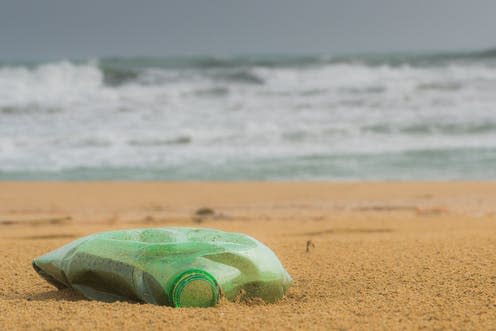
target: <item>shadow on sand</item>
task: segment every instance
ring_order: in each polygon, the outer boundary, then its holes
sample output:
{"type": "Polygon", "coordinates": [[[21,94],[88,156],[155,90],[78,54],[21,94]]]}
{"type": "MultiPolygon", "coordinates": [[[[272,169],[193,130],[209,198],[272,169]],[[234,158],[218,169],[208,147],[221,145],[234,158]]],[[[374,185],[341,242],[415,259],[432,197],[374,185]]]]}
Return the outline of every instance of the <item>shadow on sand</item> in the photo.
{"type": "Polygon", "coordinates": [[[31,301],[49,301],[53,300],[60,301],[80,301],[82,300],[87,301],[87,299],[76,291],[72,289],[63,289],[59,290],[53,289],[55,290],[50,290],[46,292],[37,293],[29,294],[25,297],[26,300],[31,301]]]}

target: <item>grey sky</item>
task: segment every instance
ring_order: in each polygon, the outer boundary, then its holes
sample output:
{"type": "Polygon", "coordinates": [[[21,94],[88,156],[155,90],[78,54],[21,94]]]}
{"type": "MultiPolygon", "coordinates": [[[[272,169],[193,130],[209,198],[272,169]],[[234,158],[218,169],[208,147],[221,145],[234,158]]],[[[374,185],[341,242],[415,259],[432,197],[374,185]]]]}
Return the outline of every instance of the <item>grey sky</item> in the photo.
{"type": "Polygon", "coordinates": [[[0,0],[0,59],[61,58],[81,58],[114,55],[133,56],[137,55],[202,54],[279,53],[331,53],[379,51],[473,49],[496,46],[496,0],[361,0],[244,0],[180,0],[176,1],[130,0],[0,0]]]}

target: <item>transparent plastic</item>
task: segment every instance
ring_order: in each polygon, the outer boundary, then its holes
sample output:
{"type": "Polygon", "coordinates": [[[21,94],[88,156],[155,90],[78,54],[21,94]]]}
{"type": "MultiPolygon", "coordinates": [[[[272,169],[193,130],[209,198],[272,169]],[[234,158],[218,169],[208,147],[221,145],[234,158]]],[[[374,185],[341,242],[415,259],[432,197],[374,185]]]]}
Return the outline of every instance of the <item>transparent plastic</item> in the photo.
{"type": "Polygon", "coordinates": [[[42,277],[58,288],[72,288],[83,294],[86,298],[110,302],[115,301],[135,301],[179,307],[207,307],[216,305],[222,295],[229,300],[259,298],[269,303],[281,299],[292,282],[291,278],[274,253],[267,247],[253,238],[243,234],[226,232],[210,229],[180,228],[147,228],[97,233],[86,237],[81,238],[33,260],[33,267],[42,277]]]}

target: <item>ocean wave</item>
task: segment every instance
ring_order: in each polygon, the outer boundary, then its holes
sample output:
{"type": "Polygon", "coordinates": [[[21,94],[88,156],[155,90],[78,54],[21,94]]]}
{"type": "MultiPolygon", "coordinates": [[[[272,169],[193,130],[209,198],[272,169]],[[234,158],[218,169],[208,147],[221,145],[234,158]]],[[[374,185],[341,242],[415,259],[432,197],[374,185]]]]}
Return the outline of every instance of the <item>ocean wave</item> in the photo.
{"type": "MultiPolygon", "coordinates": [[[[426,52],[361,53],[339,54],[330,55],[326,54],[292,55],[246,55],[228,56],[192,55],[157,57],[104,57],[97,60],[100,68],[108,77],[111,82],[115,77],[119,82],[122,77],[133,77],[136,73],[146,68],[173,69],[183,70],[190,69],[199,70],[252,68],[256,67],[267,68],[300,68],[343,63],[373,65],[389,65],[394,66],[407,64],[416,65],[426,64],[434,65],[452,61],[464,60],[477,61],[496,60],[496,47],[481,50],[462,51],[426,52]]],[[[0,62],[0,67],[18,67],[33,68],[47,63],[33,61],[29,62],[20,62],[10,61],[8,62],[0,62]]],[[[82,60],[75,61],[63,61],[80,65],[89,62],[82,60]]]]}
{"type": "Polygon", "coordinates": [[[467,97],[483,100],[489,98],[496,85],[496,68],[488,68],[480,64],[463,64],[431,68],[420,68],[409,66],[396,67],[390,66],[371,67],[361,64],[330,64],[318,67],[280,68],[250,68],[240,69],[224,68],[204,71],[187,70],[187,71],[151,68],[141,69],[110,69],[99,62],[75,63],[65,61],[30,67],[0,67],[0,114],[53,113],[88,109],[109,111],[162,109],[167,104],[179,105],[185,103],[184,97],[196,98],[213,97],[220,99],[230,98],[232,105],[226,105],[227,108],[238,108],[247,101],[242,98],[251,97],[263,103],[279,100],[281,105],[291,100],[292,104],[286,106],[292,110],[294,105],[309,105],[298,109],[318,109],[324,107],[370,107],[379,108],[387,106],[403,108],[424,107],[426,102],[437,108],[441,99],[450,100],[450,104],[456,107],[456,103],[464,104],[464,100],[458,100],[458,92],[481,94],[467,97]]]}
{"type": "Polygon", "coordinates": [[[470,123],[433,123],[425,122],[423,123],[417,123],[405,125],[394,125],[387,123],[383,123],[365,126],[360,129],[364,132],[368,132],[389,135],[396,134],[421,135],[430,134],[452,135],[457,136],[462,135],[485,134],[491,133],[496,134],[496,122],[470,123]]]}
{"type": "MultiPolygon", "coordinates": [[[[185,81],[201,78],[227,82],[263,85],[267,79],[256,70],[260,69],[276,71],[281,70],[312,70],[347,65],[354,68],[367,67],[375,68],[380,67],[401,69],[407,67],[431,68],[436,66],[479,65],[487,69],[496,67],[496,48],[487,51],[450,53],[422,54],[368,54],[325,56],[252,56],[224,57],[201,56],[181,57],[149,58],[106,58],[90,61],[65,61],[24,65],[20,64],[0,65],[0,84],[3,75],[6,79],[18,78],[35,79],[44,83],[62,83],[70,80],[73,84],[67,84],[64,88],[81,87],[77,84],[87,84],[91,80],[94,85],[102,84],[113,87],[134,83],[148,85],[155,85],[185,81]]],[[[423,85],[418,88],[451,88],[442,81],[433,85],[423,85]]]]}
{"type": "Polygon", "coordinates": [[[19,113],[34,112],[39,110],[51,112],[54,110],[59,111],[64,110],[67,106],[75,103],[79,103],[94,95],[102,94],[103,76],[101,71],[97,67],[95,63],[89,63],[80,65],[76,65],[66,61],[61,62],[45,64],[30,68],[26,67],[4,67],[0,68],[0,109],[3,109],[2,113],[19,113]]]}
{"type": "Polygon", "coordinates": [[[427,52],[420,53],[379,53],[359,54],[290,56],[292,55],[271,55],[235,56],[227,57],[201,56],[157,57],[122,58],[104,58],[100,60],[102,67],[127,70],[131,68],[137,70],[145,68],[178,69],[195,69],[199,70],[220,69],[252,68],[256,67],[277,69],[278,68],[300,68],[339,64],[360,64],[374,66],[383,65],[398,66],[402,65],[423,66],[429,67],[454,62],[478,62],[486,60],[493,65],[496,58],[496,48],[474,51],[442,52],[431,53],[427,52]]]}
{"type": "Polygon", "coordinates": [[[288,55],[272,56],[261,55],[255,56],[236,56],[226,57],[204,56],[181,56],[159,57],[140,57],[128,58],[122,57],[104,58],[99,61],[104,66],[110,66],[120,68],[132,68],[137,69],[150,68],[173,69],[221,69],[255,67],[277,68],[286,67],[299,67],[318,64],[325,63],[328,57],[316,56],[312,55],[308,56],[286,56],[288,55]]]}
{"type": "Polygon", "coordinates": [[[358,95],[371,94],[379,94],[383,93],[387,90],[387,86],[381,85],[370,85],[372,86],[354,87],[343,87],[338,90],[341,92],[358,95]]]}
{"type": "Polygon", "coordinates": [[[134,69],[120,68],[115,68],[110,66],[100,65],[99,67],[102,72],[104,78],[103,79],[104,83],[111,86],[117,86],[136,80],[139,76],[139,71],[134,69]]]}
{"type": "Polygon", "coordinates": [[[224,86],[213,86],[215,87],[202,88],[195,90],[190,93],[187,94],[189,95],[193,95],[199,97],[224,97],[228,95],[229,93],[229,88],[224,86]]]}
{"type": "Polygon", "coordinates": [[[189,144],[192,142],[192,138],[188,136],[180,136],[175,138],[169,139],[160,139],[156,138],[142,139],[131,139],[127,141],[128,144],[132,146],[141,146],[145,147],[150,146],[176,145],[184,145],[189,144]]]}
{"type": "Polygon", "coordinates": [[[235,70],[237,71],[217,72],[213,73],[212,76],[215,80],[218,80],[229,83],[234,83],[249,84],[262,85],[265,83],[264,79],[252,71],[250,70],[235,70]]]}
{"type": "Polygon", "coordinates": [[[101,60],[101,64],[116,66],[123,68],[146,68],[150,67],[168,69],[215,69],[260,67],[267,68],[296,68],[344,63],[354,64],[359,63],[370,65],[388,65],[395,66],[407,64],[419,66],[424,65],[431,66],[448,62],[466,60],[464,61],[496,60],[496,47],[484,50],[449,52],[388,53],[351,54],[335,55],[306,55],[302,56],[290,55],[271,55],[233,56],[229,57],[201,56],[159,57],[119,58],[105,58],[101,60]]]}
{"type": "MultiPolygon", "coordinates": [[[[293,169],[306,178],[325,175],[329,177],[370,172],[371,167],[382,168],[386,174],[399,174],[403,171],[415,171],[415,165],[406,162],[415,151],[432,150],[458,150],[468,159],[480,156],[496,149],[496,66],[491,65],[492,54],[469,55],[462,61],[445,60],[463,57],[451,55],[440,64],[424,66],[403,57],[401,66],[383,57],[377,66],[370,57],[340,59],[331,57],[232,58],[208,58],[191,64],[192,59],[106,59],[91,61],[64,61],[31,65],[11,65],[0,67],[0,171],[56,171],[62,169],[85,169],[84,173],[110,173],[107,169],[121,169],[124,176],[130,175],[129,169],[156,171],[170,170],[177,177],[199,175],[201,167],[221,176],[244,178],[266,171],[273,179],[279,166],[286,179],[293,169]],[[257,162],[272,162],[257,168],[257,162]],[[323,157],[307,159],[308,154],[323,157]]],[[[430,153],[420,155],[427,166],[430,153]]],[[[441,159],[439,167],[450,166],[451,159],[443,164],[441,159]]],[[[488,161],[477,169],[489,168],[488,161]]],[[[447,158],[456,154],[450,152],[442,154],[447,158]]],[[[75,177],[78,171],[65,173],[75,177]]]]}
{"type": "Polygon", "coordinates": [[[418,85],[417,84],[417,89],[429,91],[429,90],[440,91],[457,91],[463,88],[462,84],[458,82],[431,82],[427,83],[422,83],[418,85]]]}
{"type": "Polygon", "coordinates": [[[49,113],[56,113],[63,112],[63,109],[59,107],[45,107],[38,105],[35,104],[31,105],[19,105],[21,106],[12,105],[0,106],[0,114],[9,115],[29,114],[36,113],[42,113],[40,112],[49,113]]]}
{"type": "Polygon", "coordinates": [[[431,53],[427,52],[419,53],[376,53],[366,54],[346,55],[336,56],[329,59],[328,63],[359,63],[370,66],[379,66],[386,65],[395,67],[407,65],[418,67],[433,67],[443,65],[447,65],[455,63],[484,63],[494,67],[496,64],[496,47],[491,49],[475,51],[465,51],[439,52],[431,53]]]}

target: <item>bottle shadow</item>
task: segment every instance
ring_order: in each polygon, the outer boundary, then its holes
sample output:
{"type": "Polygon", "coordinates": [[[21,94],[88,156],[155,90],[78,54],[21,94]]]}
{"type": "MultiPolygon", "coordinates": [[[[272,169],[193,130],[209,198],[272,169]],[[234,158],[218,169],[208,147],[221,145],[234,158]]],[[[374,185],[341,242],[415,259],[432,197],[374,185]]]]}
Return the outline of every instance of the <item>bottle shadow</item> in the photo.
{"type": "Polygon", "coordinates": [[[29,294],[24,298],[29,301],[53,301],[51,300],[60,301],[89,301],[85,297],[76,291],[72,289],[63,289],[59,290],[53,289],[55,290],[50,290],[46,292],[29,294]]]}
{"type": "MultiPolygon", "coordinates": [[[[27,301],[68,301],[72,302],[83,301],[95,301],[89,299],[85,297],[74,289],[65,288],[60,290],[55,289],[45,292],[41,292],[29,294],[24,297],[27,301]]],[[[132,304],[140,304],[140,302],[123,300],[122,302],[126,302],[132,304]]],[[[114,300],[109,302],[115,302],[114,300]]]]}

